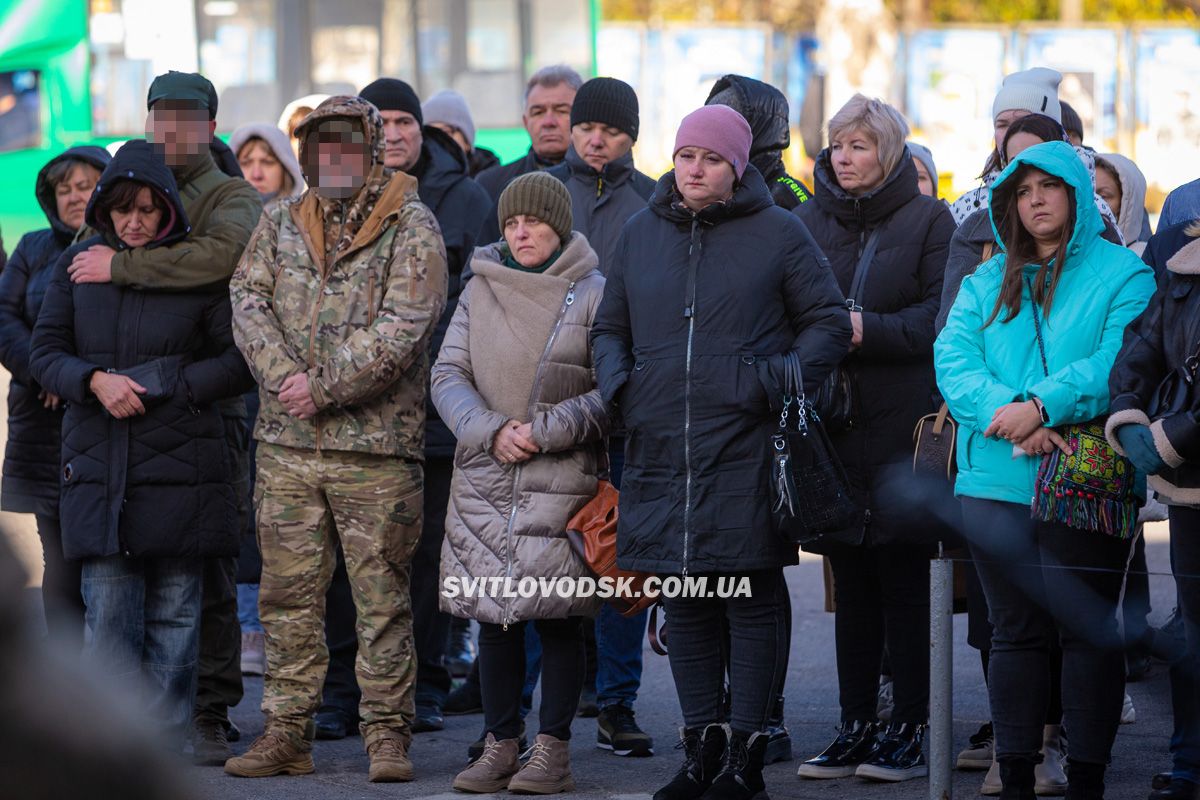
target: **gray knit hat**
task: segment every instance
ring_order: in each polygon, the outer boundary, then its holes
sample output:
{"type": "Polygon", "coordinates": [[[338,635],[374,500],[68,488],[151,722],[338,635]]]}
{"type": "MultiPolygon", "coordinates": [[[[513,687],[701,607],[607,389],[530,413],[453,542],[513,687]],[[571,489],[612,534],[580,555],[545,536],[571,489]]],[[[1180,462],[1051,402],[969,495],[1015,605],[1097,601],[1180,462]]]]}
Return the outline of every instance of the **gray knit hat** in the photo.
{"type": "Polygon", "coordinates": [[[1005,111],[1019,109],[1050,117],[1061,124],[1061,110],[1058,95],[1062,74],[1049,68],[1036,67],[1027,70],[1011,74],[1005,77],[993,103],[993,120],[1005,111]]]}
{"type": "Polygon", "coordinates": [[[570,237],[573,226],[572,204],[569,192],[561,181],[545,172],[539,171],[523,175],[510,182],[500,196],[498,204],[498,221],[502,232],[506,221],[517,215],[530,215],[542,220],[553,228],[564,245],[570,237]]]}
{"type": "Polygon", "coordinates": [[[476,129],[466,100],[462,94],[452,90],[441,90],[422,104],[422,113],[425,124],[441,123],[459,129],[469,144],[473,149],[475,143],[476,129]]]}

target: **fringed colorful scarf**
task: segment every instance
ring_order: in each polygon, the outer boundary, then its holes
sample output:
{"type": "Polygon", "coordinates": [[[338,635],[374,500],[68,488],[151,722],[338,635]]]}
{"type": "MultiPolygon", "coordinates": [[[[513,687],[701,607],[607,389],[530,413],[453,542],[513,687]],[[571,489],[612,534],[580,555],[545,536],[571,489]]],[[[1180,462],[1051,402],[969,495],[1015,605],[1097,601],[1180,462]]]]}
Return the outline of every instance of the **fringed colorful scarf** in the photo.
{"type": "Polygon", "coordinates": [[[1041,521],[1062,523],[1072,528],[1095,531],[1122,539],[1132,539],[1136,527],[1139,504],[1134,492],[1135,473],[1132,463],[1117,453],[1107,442],[1102,419],[1087,423],[1074,424],[1057,429],[1073,454],[1068,456],[1058,449],[1042,458],[1036,481],[1036,492],[1032,502],[1032,517],[1041,521]]]}

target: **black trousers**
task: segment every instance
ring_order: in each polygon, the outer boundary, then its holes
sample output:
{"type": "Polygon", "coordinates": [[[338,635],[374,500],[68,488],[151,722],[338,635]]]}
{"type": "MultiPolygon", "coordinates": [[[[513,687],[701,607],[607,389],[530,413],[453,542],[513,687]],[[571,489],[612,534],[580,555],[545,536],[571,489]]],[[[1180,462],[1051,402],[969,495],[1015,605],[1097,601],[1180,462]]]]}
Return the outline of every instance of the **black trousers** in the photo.
{"type": "Polygon", "coordinates": [[[1172,664],[1170,673],[1174,724],[1170,748],[1173,759],[1173,774],[1177,777],[1200,783],[1200,510],[1173,506],[1170,511],[1171,549],[1173,570],[1175,574],[1180,612],[1184,622],[1186,644],[1185,653],[1172,664]]]}
{"type": "MultiPolygon", "coordinates": [[[[519,735],[522,716],[521,697],[525,682],[526,666],[524,638],[527,622],[519,622],[503,626],[491,623],[480,623],[478,661],[486,730],[499,739],[516,739],[519,735]]],[[[563,619],[542,619],[533,621],[542,645],[542,695],[539,713],[539,732],[561,740],[569,740],[571,724],[577,709],[585,671],[582,616],[563,619]]]]}
{"type": "Polygon", "coordinates": [[[963,505],[972,524],[969,544],[987,600],[993,632],[988,686],[998,757],[1035,757],[1041,749],[1051,675],[1049,663],[1053,640],[1059,640],[1063,652],[1062,687],[1063,722],[1069,733],[1072,760],[1101,766],[1108,761],[1119,723],[1124,691],[1125,665],[1117,608],[1131,542],[1062,525],[1031,520],[1027,505],[970,498],[963,505]]]}
{"type": "Polygon", "coordinates": [[[241,651],[241,631],[237,611],[237,558],[205,558],[202,573],[202,598],[198,663],[197,686],[193,715],[195,719],[223,722],[228,721],[228,709],[239,704],[243,696],[243,688],[240,657],[241,651]]]}
{"type": "Polygon", "coordinates": [[[41,541],[44,567],[42,587],[43,610],[49,635],[75,653],[82,649],[84,638],[84,621],[86,608],[82,597],[81,584],[81,562],[77,560],[68,560],[64,557],[60,521],[57,516],[37,514],[36,519],[37,531],[41,541]]]}
{"type": "Polygon", "coordinates": [[[870,721],[876,719],[880,667],[886,644],[893,682],[894,709],[892,718],[895,723],[924,723],[928,716],[929,672],[929,557],[926,547],[896,544],[871,547],[839,547],[828,554],[835,582],[835,635],[842,721],[870,721]]]}
{"type": "Polygon", "coordinates": [[[747,736],[765,729],[787,664],[787,621],[779,611],[781,599],[789,595],[782,568],[732,575],[706,574],[709,590],[715,589],[718,578],[749,578],[752,596],[664,598],[669,640],[669,659],[686,727],[697,727],[725,721],[722,706],[726,662],[723,630],[728,623],[729,635],[728,669],[730,680],[731,709],[728,717],[733,731],[747,736]]]}
{"type": "Polygon", "coordinates": [[[440,585],[439,581],[440,555],[445,533],[445,520],[450,497],[450,488],[453,471],[453,458],[426,458],[423,509],[423,526],[420,540],[412,562],[410,594],[412,604],[414,643],[418,663],[414,702],[419,706],[433,706],[440,710],[445,703],[451,687],[451,676],[445,664],[445,659],[452,616],[439,610],[440,585]]]}

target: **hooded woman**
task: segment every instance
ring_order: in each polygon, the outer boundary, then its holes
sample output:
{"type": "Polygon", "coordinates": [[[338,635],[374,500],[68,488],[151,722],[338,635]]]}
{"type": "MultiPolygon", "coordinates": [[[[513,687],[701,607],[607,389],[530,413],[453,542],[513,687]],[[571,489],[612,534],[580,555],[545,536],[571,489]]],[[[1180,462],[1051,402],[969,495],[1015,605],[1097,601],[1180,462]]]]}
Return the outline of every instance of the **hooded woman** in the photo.
{"type": "Polygon", "coordinates": [[[762,175],[776,204],[789,211],[812,198],[812,192],[799,181],[788,174],[781,155],[791,146],[789,108],[786,96],[777,88],[764,82],[741,75],[729,74],[717,80],[710,92],[706,105],[722,104],[731,107],[745,118],[751,127],[752,135],[750,162],[762,175]]]}
{"type": "MultiPolygon", "coordinates": [[[[571,199],[563,183],[542,171],[518,177],[502,192],[497,209],[504,241],[475,251],[471,266],[475,276],[466,286],[432,372],[432,399],[458,440],[441,565],[441,584],[483,575],[509,575],[514,585],[526,578],[562,577],[577,579],[590,573],[564,537],[567,521],[595,495],[609,418],[596,388],[588,336],[605,286],[596,255],[583,235],[572,231],[571,199]]],[[[584,677],[582,621],[598,611],[599,603],[591,597],[534,596],[529,598],[449,597],[442,595],[442,610],[480,622],[479,658],[486,732],[484,754],[454,779],[454,789],[472,792],[517,791],[549,793],[574,789],[569,762],[570,725],[577,708],[584,677]],[[525,668],[524,631],[532,620],[543,646],[541,724],[529,762],[522,768],[517,758],[525,668]]]]}
{"type": "Polygon", "coordinates": [[[82,589],[93,650],[111,675],[129,678],[140,675],[149,686],[148,710],[164,728],[170,744],[180,747],[191,717],[199,635],[201,573],[205,556],[234,556],[238,550],[237,503],[224,424],[216,401],[242,393],[252,384],[250,375],[232,340],[230,299],[223,285],[178,292],[149,292],[112,283],[72,283],[66,270],[74,254],[101,242],[117,251],[163,246],[186,238],[190,228],[171,172],[147,141],[134,139],[123,146],[103,173],[87,208],[86,223],[99,234],[67,249],[58,261],[33,333],[29,370],[39,385],[68,402],[62,428],[60,507],[65,557],[82,560],[82,589]]]}
{"type": "Polygon", "coordinates": [[[1035,764],[1041,760],[1052,641],[1061,640],[1063,723],[1071,735],[1068,765],[1069,797],[1090,800],[1103,798],[1104,774],[1122,711],[1125,665],[1116,612],[1131,541],[1031,518],[1030,505],[1042,457],[1057,450],[1072,451],[1054,427],[1102,419],[1109,411],[1108,377],[1126,326],[1142,312],[1154,290],[1154,273],[1129,250],[1101,239],[1103,224],[1095,203],[1090,176],[1069,143],[1056,141],[1033,145],[1012,159],[993,184],[989,203],[997,253],[964,282],[934,349],[939,387],[959,425],[957,495],[963,499],[965,517],[974,521],[967,533],[993,626],[988,686],[1003,797],[1030,800],[1035,796],[1035,764]]]}
{"type": "Polygon", "coordinates": [[[1097,195],[1106,202],[1115,217],[1125,245],[1140,257],[1145,250],[1149,235],[1146,219],[1145,201],[1148,180],[1133,161],[1119,154],[1102,154],[1096,158],[1094,180],[1097,195]]]}
{"type": "Polygon", "coordinates": [[[289,143],[287,135],[273,125],[254,123],[241,126],[230,135],[229,143],[244,177],[259,193],[264,204],[281,197],[299,197],[306,187],[298,160],[289,143]]]}
{"type": "Polygon", "coordinates": [[[1174,655],[1170,673],[1174,727],[1171,744],[1172,770],[1157,777],[1149,800],[1193,800],[1200,795],[1200,697],[1194,684],[1200,673],[1200,451],[1200,396],[1186,376],[1195,374],[1195,363],[1200,347],[1200,220],[1161,227],[1145,247],[1144,260],[1159,272],[1159,288],[1146,311],[1130,326],[1108,381],[1113,406],[1106,430],[1108,441],[1148,476],[1149,485],[1169,508],[1171,562],[1178,594],[1178,611],[1183,623],[1185,646],[1174,655]],[[1163,392],[1162,386],[1175,386],[1176,392],[1163,392]]]}
{"type": "Polygon", "coordinates": [[[29,368],[30,341],[55,264],[84,222],[84,215],[94,186],[111,159],[107,151],[97,146],[74,147],[49,161],[36,176],[36,196],[51,227],[23,235],[0,277],[0,362],[11,374],[8,401],[8,437],[0,496],[0,508],[6,511],[35,514],[43,551],[44,574],[42,592],[48,630],[74,647],[82,646],[84,605],[80,593],[80,567],[78,562],[64,560],[59,515],[60,434],[63,414],[61,399],[34,381],[29,368]]]}

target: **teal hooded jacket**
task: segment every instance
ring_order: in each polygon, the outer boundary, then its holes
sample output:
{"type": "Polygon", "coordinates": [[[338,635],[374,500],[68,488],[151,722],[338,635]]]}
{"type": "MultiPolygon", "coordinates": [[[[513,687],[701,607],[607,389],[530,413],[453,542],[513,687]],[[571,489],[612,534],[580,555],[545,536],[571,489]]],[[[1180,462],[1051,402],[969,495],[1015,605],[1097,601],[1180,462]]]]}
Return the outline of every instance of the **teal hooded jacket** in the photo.
{"type": "MultiPolygon", "coordinates": [[[[1142,312],[1155,290],[1154,272],[1129,250],[1101,239],[1103,224],[1094,202],[1091,177],[1071,146],[1063,142],[1048,142],[1029,148],[1016,157],[993,183],[989,205],[998,253],[965,280],[934,347],[937,385],[959,424],[957,495],[1025,504],[1031,503],[1040,458],[1014,455],[1013,443],[983,435],[999,406],[1037,396],[1044,405],[1051,427],[1086,421],[1108,414],[1110,400],[1108,379],[1126,327],[1142,312]],[[1006,309],[985,328],[999,294],[1008,261],[997,228],[996,209],[1004,207],[1015,188],[1014,173],[1026,164],[1063,179],[1072,191],[1075,223],[1050,314],[1041,314],[1049,375],[1045,374],[1038,349],[1029,283],[1025,281],[1018,315],[1005,323],[1006,309]]],[[[1032,281],[1040,266],[1024,265],[1023,274],[1032,281]]]]}

